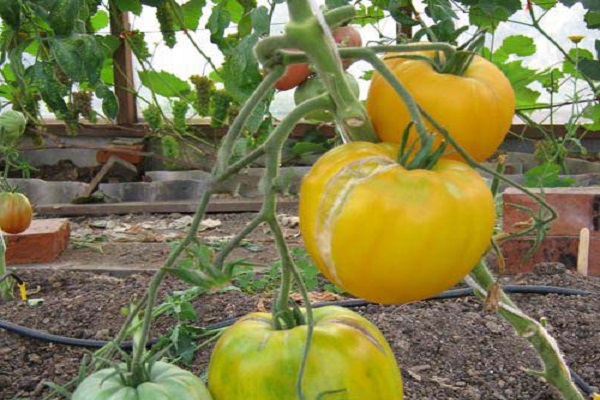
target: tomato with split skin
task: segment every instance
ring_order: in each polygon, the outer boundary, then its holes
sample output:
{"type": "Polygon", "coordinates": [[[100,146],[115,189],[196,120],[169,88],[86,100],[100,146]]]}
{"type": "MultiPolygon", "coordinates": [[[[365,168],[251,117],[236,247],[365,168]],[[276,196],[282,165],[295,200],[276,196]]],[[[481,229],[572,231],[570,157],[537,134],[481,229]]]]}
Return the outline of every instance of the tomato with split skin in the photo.
{"type": "Polygon", "coordinates": [[[449,288],[466,276],[488,249],[494,227],[495,209],[493,197],[484,179],[473,169],[459,161],[442,159],[430,170],[421,169],[407,170],[396,162],[397,146],[387,143],[352,142],[335,148],[321,157],[302,180],[299,205],[300,229],[307,251],[318,267],[328,279],[353,295],[377,303],[398,304],[425,299],[449,288]]]}

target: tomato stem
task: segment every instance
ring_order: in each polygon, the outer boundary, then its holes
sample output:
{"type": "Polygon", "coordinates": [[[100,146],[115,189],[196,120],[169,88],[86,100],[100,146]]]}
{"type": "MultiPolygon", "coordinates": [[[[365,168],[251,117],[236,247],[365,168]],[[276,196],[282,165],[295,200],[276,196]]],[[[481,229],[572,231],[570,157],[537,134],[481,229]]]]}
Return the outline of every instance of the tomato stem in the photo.
{"type": "MultiPolygon", "coordinates": [[[[554,340],[541,323],[528,316],[500,289],[500,298],[498,302],[498,313],[512,325],[519,335],[525,338],[538,353],[545,368],[541,371],[528,371],[532,374],[541,377],[556,388],[562,395],[565,400],[584,400],[584,398],[572,380],[567,366],[554,340]]],[[[476,295],[483,299],[488,297],[495,283],[494,277],[482,259],[474,268],[467,279],[465,279],[466,283],[473,288],[476,295]]]]}
{"type": "Polygon", "coordinates": [[[446,74],[450,74],[459,76],[463,76],[473,60],[475,53],[468,51],[457,51],[451,58],[446,60],[443,64],[443,69],[439,72],[446,74]]]}
{"type": "MultiPolygon", "coordinates": [[[[8,278],[0,282],[0,298],[6,301],[12,300],[13,296],[13,284],[12,279],[8,278]]],[[[6,243],[4,237],[4,233],[0,229],[0,277],[5,276],[6,272],[6,256],[5,258],[6,250],[6,243]]]]}

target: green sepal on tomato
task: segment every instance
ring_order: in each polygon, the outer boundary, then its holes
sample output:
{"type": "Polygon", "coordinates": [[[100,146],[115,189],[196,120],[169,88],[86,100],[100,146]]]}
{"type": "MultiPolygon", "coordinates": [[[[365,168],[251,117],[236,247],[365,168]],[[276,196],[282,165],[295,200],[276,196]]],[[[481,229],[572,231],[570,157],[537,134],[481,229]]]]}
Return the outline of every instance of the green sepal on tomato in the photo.
{"type": "Polygon", "coordinates": [[[386,304],[398,304],[421,300],[437,294],[451,287],[467,275],[488,249],[493,231],[495,216],[495,208],[492,194],[483,178],[474,170],[462,162],[442,158],[430,169],[406,169],[396,162],[397,146],[390,143],[351,142],[335,148],[324,154],[313,166],[301,183],[299,209],[301,234],[309,254],[319,268],[329,280],[353,295],[374,302],[386,304]]]}
{"type": "MultiPolygon", "coordinates": [[[[467,153],[478,162],[484,161],[494,153],[503,141],[510,128],[515,110],[515,95],[509,80],[493,63],[478,55],[473,55],[466,68],[457,68],[462,72],[456,73],[453,68],[437,68],[434,61],[435,51],[392,53],[384,55],[384,63],[411,94],[418,105],[446,130],[467,153]]],[[[393,88],[379,73],[374,72],[366,101],[366,108],[378,137],[385,142],[400,143],[404,129],[413,121],[407,107],[393,88]]],[[[449,147],[450,152],[444,157],[454,159],[463,160],[458,153],[449,147]]],[[[418,139],[414,125],[410,130],[409,143],[418,139]]],[[[440,67],[451,67],[451,63],[444,64],[443,55],[438,52],[441,62],[440,67]]],[[[431,124],[426,122],[428,129],[435,132],[431,124]]],[[[437,144],[443,139],[437,134],[437,144]]]]}
{"type": "Polygon", "coordinates": [[[191,400],[213,400],[203,381],[192,373],[175,365],[164,362],[155,362],[149,369],[148,381],[134,387],[127,384],[122,374],[127,374],[125,364],[121,373],[115,368],[107,368],[96,372],[84,379],[72,395],[72,400],[191,400]]]}
{"type": "Polygon", "coordinates": [[[12,234],[17,234],[23,232],[30,226],[33,216],[33,209],[29,200],[24,194],[16,192],[7,191],[0,193],[0,230],[12,234]]]}
{"type": "MultiPolygon", "coordinates": [[[[314,309],[314,331],[302,382],[302,391],[305,399],[333,399],[356,400],[375,399],[402,400],[403,394],[401,375],[393,353],[383,336],[373,324],[355,312],[341,307],[330,306],[314,309]]],[[[297,400],[296,386],[307,338],[308,327],[304,324],[283,331],[273,328],[272,313],[252,313],[243,317],[225,331],[219,339],[212,354],[208,370],[208,387],[215,400],[297,400]]]]}
{"type": "MultiPolygon", "coordinates": [[[[294,93],[294,101],[296,105],[298,105],[303,102],[317,96],[327,92],[327,89],[324,85],[319,77],[315,75],[311,77],[299,86],[296,89],[294,93]]],[[[315,111],[306,115],[304,119],[308,120],[322,122],[330,122],[334,120],[334,116],[329,110],[324,110],[320,111],[315,111]]],[[[346,72],[345,76],[353,93],[358,97],[360,92],[360,88],[356,79],[350,74],[346,72]]]]}

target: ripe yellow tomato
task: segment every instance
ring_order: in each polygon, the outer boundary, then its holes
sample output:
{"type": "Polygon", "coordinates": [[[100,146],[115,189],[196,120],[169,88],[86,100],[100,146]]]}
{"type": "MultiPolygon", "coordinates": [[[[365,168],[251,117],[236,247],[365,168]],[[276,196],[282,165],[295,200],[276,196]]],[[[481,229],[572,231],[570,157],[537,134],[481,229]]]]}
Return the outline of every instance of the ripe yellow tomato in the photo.
{"type": "MultiPolygon", "coordinates": [[[[412,95],[418,104],[449,132],[452,137],[477,161],[484,161],[494,153],[503,141],[510,128],[515,109],[515,96],[511,84],[502,72],[492,62],[476,55],[462,76],[438,72],[428,61],[402,58],[398,58],[399,53],[385,55],[384,61],[393,73],[412,95]]],[[[376,133],[382,141],[398,143],[407,125],[412,120],[404,103],[394,90],[378,72],[373,74],[366,102],[367,111],[372,120],[376,133]]],[[[431,59],[435,56],[433,51],[409,53],[431,59]]],[[[452,148],[446,158],[462,159],[452,148]]],[[[411,127],[410,141],[417,139],[415,128],[411,127]]],[[[433,131],[429,123],[428,128],[433,131]]]]}
{"type": "Polygon", "coordinates": [[[431,170],[407,170],[395,162],[395,146],[388,143],[353,142],[333,149],[321,157],[303,179],[300,192],[300,230],[308,252],[319,268],[329,280],[354,295],[370,301],[387,304],[397,304],[424,299],[444,291],[458,282],[468,273],[485,253],[490,243],[495,217],[494,201],[490,189],[478,173],[462,162],[442,158],[431,170]]]}

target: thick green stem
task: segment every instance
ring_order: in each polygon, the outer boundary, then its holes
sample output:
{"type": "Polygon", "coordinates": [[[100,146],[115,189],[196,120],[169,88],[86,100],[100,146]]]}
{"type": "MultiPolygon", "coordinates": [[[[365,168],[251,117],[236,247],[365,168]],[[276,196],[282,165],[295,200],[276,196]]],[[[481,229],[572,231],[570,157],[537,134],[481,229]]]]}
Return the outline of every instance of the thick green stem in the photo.
{"type": "MultiPolygon", "coordinates": [[[[5,256],[6,250],[6,245],[3,232],[0,229],[0,277],[3,277],[6,273],[6,260],[5,256]]],[[[1,282],[0,283],[0,298],[7,301],[12,299],[12,279],[8,278],[1,282]]]]}
{"type": "Polygon", "coordinates": [[[217,154],[216,164],[213,170],[213,178],[209,183],[199,202],[193,221],[186,236],[171,253],[162,267],[153,277],[148,290],[148,299],[146,305],[140,338],[140,346],[134,349],[132,363],[132,373],[134,382],[140,383],[145,378],[143,360],[146,344],[149,336],[152,317],[152,312],[157,295],[159,286],[168,273],[168,269],[172,267],[179,256],[183,251],[195,238],[211,197],[215,180],[214,178],[226,170],[231,156],[234,143],[241,133],[246,121],[259,103],[267,94],[283,72],[283,67],[277,67],[266,76],[252,96],[244,105],[225,136],[217,154]]]}
{"type": "Polygon", "coordinates": [[[354,6],[349,5],[345,6],[339,7],[329,10],[324,13],[324,19],[327,25],[332,29],[337,27],[345,23],[350,21],[356,14],[356,10],[354,6]]]}
{"type": "Polygon", "coordinates": [[[366,110],[352,90],[345,78],[345,73],[334,40],[322,14],[315,14],[321,11],[317,9],[313,11],[309,0],[287,0],[290,16],[290,20],[285,29],[285,36],[293,47],[304,51],[315,68],[324,85],[333,99],[336,106],[336,115],[341,124],[340,128],[344,133],[344,135],[352,140],[369,141],[374,142],[378,140],[370,120],[367,115],[366,110]]]}
{"type": "MultiPolygon", "coordinates": [[[[519,335],[527,340],[537,352],[545,368],[541,371],[530,371],[531,373],[544,379],[559,391],[565,400],[584,400],[583,396],[572,381],[569,370],[564,361],[555,340],[540,323],[531,318],[521,311],[518,307],[502,290],[498,306],[498,313],[511,324],[519,335]]],[[[486,298],[495,279],[483,260],[476,266],[465,281],[472,287],[476,295],[481,298],[486,298]]]]}

